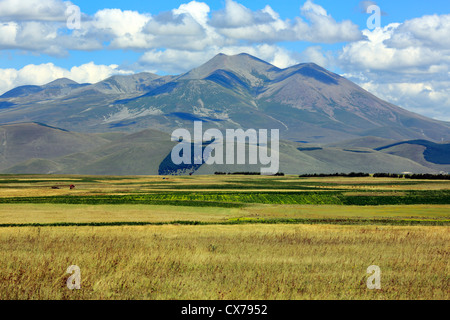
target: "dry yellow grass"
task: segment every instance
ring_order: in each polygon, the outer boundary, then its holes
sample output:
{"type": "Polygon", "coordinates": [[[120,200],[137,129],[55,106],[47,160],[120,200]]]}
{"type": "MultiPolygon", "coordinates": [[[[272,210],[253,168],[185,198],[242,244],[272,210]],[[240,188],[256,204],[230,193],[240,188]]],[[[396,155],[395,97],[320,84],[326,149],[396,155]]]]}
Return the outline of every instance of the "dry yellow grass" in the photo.
{"type": "Polygon", "coordinates": [[[288,218],[292,219],[305,218],[363,218],[367,219],[374,218],[402,218],[435,219],[450,220],[450,205],[402,205],[380,206],[348,206],[326,205],[250,205],[240,208],[192,207],[144,205],[138,204],[114,205],[55,204],[0,204],[0,224],[53,223],[122,222],[161,222],[184,221],[223,222],[235,218],[258,218],[273,219],[288,218]]]}
{"type": "Polygon", "coordinates": [[[235,208],[193,207],[142,205],[138,204],[132,205],[94,205],[72,204],[0,204],[0,224],[17,223],[17,224],[32,223],[51,223],[70,222],[74,223],[91,222],[161,222],[184,221],[202,221],[206,222],[217,221],[225,221],[234,218],[243,217],[244,213],[241,209],[235,208]]]}
{"type": "MultiPolygon", "coordinates": [[[[0,228],[0,299],[283,299],[449,299],[450,271],[450,227],[401,226],[277,225],[146,226],[108,227],[26,227],[0,228]],[[82,290],[70,291],[66,286],[66,269],[71,265],[79,265],[82,275],[82,290]],[[368,290],[366,286],[366,268],[374,263],[382,269],[381,290],[368,290]]],[[[343,206],[321,205],[272,205],[250,204],[242,208],[183,207],[132,204],[109,205],[31,204],[4,204],[0,205],[0,224],[16,223],[95,222],[166,222],[182,220],[212,222],[220,222],[239,217],[260,218],[409,218],[450,220],[450,205],[343,206]]],[[[197,177],[169,177],[168,181],[158,177],[125,177],[7,176],[0,185],[0,197],[28,197],[70,195],[126,194],[166,189],[172,192],[191,190],[224,191],[231,184],[242,186],[232,192],[268,190],[298,191],[307,186],[310,190],[345,189],[351,192],[386,190],[449,190],[450,182],[422,181],[416,185],[402,185],[406,180],[361,178],[300,179],[294,176],[282,177],[205,176],[197,177]],[[60,182],[64,185],[73,180],[76,190],[50,188],[60,182]]]]}
{"type": "Polygon", "coordinates": [[[275,225],[240,225],[236,226],[157,226],[135,227],[99,227],[19,228],[1,229],[0,237],[0,299],[265,299],[449,299],[449,253],[450,227],[408,227],[275,225]],[[381,268],[381,290],[368,290],[366,286],[366,268],[374,264],[381,268]],[[81,267],[81,290],[70,291],[66,286],[68,275],[64,273],[71,264],[81,267]]]}
{"type": "Polygon", "coordinates": [[[273,218],[363,218],[367,219],[374,218],[402,218],[438,219],[450,220],[450,205],[396,205],[374,206],[350,206],[328,205],[257,205],[251,206],[245,208],[245,212],[248,217],[273,218]]]}

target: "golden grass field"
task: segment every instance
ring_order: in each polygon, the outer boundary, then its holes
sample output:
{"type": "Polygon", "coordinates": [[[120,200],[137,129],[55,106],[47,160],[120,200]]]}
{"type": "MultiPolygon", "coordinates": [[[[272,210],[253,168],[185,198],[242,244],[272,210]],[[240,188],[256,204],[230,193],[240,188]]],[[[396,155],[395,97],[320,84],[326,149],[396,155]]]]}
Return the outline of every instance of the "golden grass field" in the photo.
{"type": "MultiPolygon", "coordinates": [[[[250,203],[237,208],[140,204],[102,204],[16,203],[0,200],[0,225],[39,223],[43,226],[0,227],[0,300],[19,299],[143,299],[235,300],[366,299],[435,299],[448,300],[450,296],[450,229],[449,225],[425,226],[311,224],[253,224],[219,225],[232,219],[324,218],[356,219],[378,218],[397,219],[450,220],[450,204],[389,205],[371,206],[262,204],[250,203]],[[169,225],[123,226],[44,226],[51,223],[132,222],[170,222],[174,221],[197,221],[220,224],[216,225],[185,225],[173,223],[169,225]],[[367,269],[371,264],[381,267],[381,290],[369,290],[366,285],[367,269]],[[68,290],[66,268],[75,264],[81,268],[81,290],[68,290]]],[[[266,190],[277,192],[278,184],[290,185],[289,192],[300,191],[311,185],[299,185],[296,177],[259,177],[259,185],[253,177],[177,177],[164,181],[159,177],[122,177],[85,180],[81,177],[47,176],[0,176],[0,198],[65,195],[131,194],[170,190],[174,193],[184,191],[201,192],[218,185],[235,192],[266,190]],[[67,180],[74,181],[76,189],[50,189],[54,185],[67,185],[67,180]],[[254,188],[244,189],[251,184],[254,188]]],[[[380,192],[384,195],[401,190],[449,190],[450,182],[424,181],[411,184],[407,181],[390,179],[352,178],[303,179],[320,189],[380,192]]]]}
{"type": "Polygon", "coordinates": [[[129,222],[162,222],[183,221],[224,222],[234,219],[257,218],[264,219],[291,218],[354,218],[419,218],[425,220],[436,220],[443,219],[450,220],[450,207],[446,205],[413,205],[361,206],[309,205],[273,205],[259,204],[249,205],[241,208],[194,207],[147,205],[134,204],[116,205],[55,204],[42,204],[0,204],[0,224],[18,223],[16,224],[38,223],[42,224],[53,223],[129,222]]]}
{"type": "Polygon", "coordinates": [[[0,237],[1,248],[0,299],[237,299],[260,299],[264,300],[283,299],[449,299],[449,227],[395,227],[316,225],[257,225],[234,226],[180,226],[13,228],[2,230],[0,237]],[[67,290],[65,269],[71,265],[78,265],[81,270],[81,290],[67,290]],[[366,286],[366,268],[374,264],[381,268],[381,290],[368,290],[366,286]]]}

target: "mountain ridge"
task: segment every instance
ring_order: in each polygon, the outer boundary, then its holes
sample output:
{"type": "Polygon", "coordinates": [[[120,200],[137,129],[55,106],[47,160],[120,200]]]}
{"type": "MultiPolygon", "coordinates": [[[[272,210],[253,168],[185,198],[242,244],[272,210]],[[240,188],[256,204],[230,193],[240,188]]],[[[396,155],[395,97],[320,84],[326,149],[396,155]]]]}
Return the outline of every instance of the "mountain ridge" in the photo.
{"type": "Polygon", "coordinates": [[[0,123],[29,122],[39,122],[77,132],[110,132],[114,131],[137,132],[150,127],[168,133],[179,127],[192,128],[192,121],[203,121],[206,128],[279,129],[282,137],[287,140],[317,143],[329,143],[369,136],[407,140],[424,139],[436,142],[450,140],[450,123],[432,119],[411,112],[382,100],[341,76],[312,63],[303,63],[283,69],[245,53],[235,55],[220,54],[200,66],[180,75],[161,76],[149,73],[114,76],[94,84],[78,84],[66,79],[54,80],[53,85],[17,87],[0,96],[0,123]]]}

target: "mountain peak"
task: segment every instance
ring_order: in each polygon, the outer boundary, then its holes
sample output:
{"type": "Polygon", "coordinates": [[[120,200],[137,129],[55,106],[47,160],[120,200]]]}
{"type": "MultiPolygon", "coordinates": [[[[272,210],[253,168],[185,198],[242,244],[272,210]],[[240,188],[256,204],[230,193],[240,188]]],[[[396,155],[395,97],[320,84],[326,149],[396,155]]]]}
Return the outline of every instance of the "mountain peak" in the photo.
{"type": "Polygon", "coordinates": [[[78,85],[78,83],[70,79],[66,78],[59,78],[43,86],[44,87],[64,87],[74,85],[78,85]]]}
{"type": "Polygon", "coordinates": [[[279,69],[271,64],[260,59],[245,53],[234,55],[228,55],[220,53],[199,67],[192,70],[185,74],[181,75],[180,80],[204,79],[218,71],[226,71],[231,72],[247,82],[250,86],[260,86],[263,78],[271,78],[272,71],[278,71],[279,69]]]}
{"type": "Polygon", "coordinates": [[[215,63],[219,64],[221,63],[227,66],[238,65],[245,63],[249,63],[253,66],[258,65],[264,65],[265,67],[276,68],[276,67],[267,62],[260,59],[247,53],[242,53],[234,55],[229,55],[222,53],[217,54],[217,55],[203,65],[213,64],[215,63]]]}

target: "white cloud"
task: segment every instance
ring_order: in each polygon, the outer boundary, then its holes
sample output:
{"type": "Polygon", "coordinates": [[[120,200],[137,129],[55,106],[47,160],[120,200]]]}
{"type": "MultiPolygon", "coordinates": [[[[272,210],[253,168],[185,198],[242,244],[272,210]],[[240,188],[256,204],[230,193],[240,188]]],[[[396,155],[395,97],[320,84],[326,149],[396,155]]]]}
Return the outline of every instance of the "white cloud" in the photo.
{"type": "Polygon", "coordinates": [[[387,42],[390,47],[403,48],[414,46],[426,46],[430,48],[445,49],[450,50],[450,14],[445,15],[428,15],[410,20],[406,21],[400,25],[392,36],[387,42]]]}
{"type": "Polygon", "coordinates": [[[142,33],[143,29],[150,19],[150,15],[146,14],[142,14],[136,11],[131,11],[127,10],[123,11],[119,9],[104,9],[97,12],[94,16],[92,21],[88,21],[83,27],[88,35],[103,37],[111,41],[110,47],[115,48],[139,48],[146,47],[146,39],[145,34],[142,33]]]}
{"type": "Polygon", "coordinates": [[[221,42],[222,37],[218,36],[207,24],[209,10],[209,6],[203,3],[193,1],[167,12],[163,12],[157,15],[152,15],[135,11],[123,11],[119,9],[104,9],[99,11],[93,16],[92,20],[82,24],[82,30],[75,34],[86,39],[100,39],[104,43],[110,43],[105,46],[110,49],[120,49],[143,50],[161,48],[195,50],[202,50],[206,47],[221,42]]]}
{"type": "Polygon", "coordinates": [[[0,37],[0,49],[17,49],[60,56],[67,55],[69,50],[96,50],[102,48],[140,50],[166,49],[200,51],[218,47],[242,45],[243,42],[259,44],[272,43],[283,41],[304,41],[332,43],[346,41],[353,41],[361,39],[361,33],[356,25],[349,21],[337,22],[320,6],[308,0],[301,9],[301,13],[308,22],[298,16],[294,21],[284,20],[269,6],[253,11],[233,0],[227,0],[224,9],[213,12],[206,3],[195,1],[182,4],[173,10],[155,15],[135,11],[116,9],[102,9],[91,16],[83,15],[79,30],[68,31],[66,24],[66,16],[65,11],[71,2],[56,0],[28,0],[22,1],[0,0],[0,21],[4,21],[0,26],[2,33],[0,37]]]}
{"type": "Polygon", "coordinates": [[[308,0],[301,9],[302,14],[311,22],[311,26],[309,28],[305,28],[305,23],[299,19],[297,19],[297,32],[302,33],[303,35],[302,39],[313,42],[332,43],[354,41],[362,39],[362,35],[358,26],[353,23],[349,20],[346,20],[339,23],[334,20],[332,16],[328,14],[324,8],[314,3],[310,0],[308,0]]]}
{"type": "Polygon", "coordinates": [[[0,69],[0,94],[22,85],[43,85],[59,78],[68,78],[79,83],[95,83],[105,79],[115,74],[130,74],[130,72],[119,69],[117,65],[97,65],[92,62],[78,66],[73,66],[70,70],[56,66],[52,63],[36,65],[31,64],[23,67],[22,69],[0,69]]]}
{"type": "Polygon", "coordinates": [[[450,93],[448,89],[450,84],[450,41],[448,36],[450,32],[450,15],[432,16],[425,16],[400,23],[394,23],[372,31],[364,30],[363,32],[367,39],[347,44],[338,55],[337,61],[346,76],[381,98],[405,108],[437,119],[450,120],[450,93]]]}
{"type": "Polygon", "coordinates": [[[301,61],[306,62],[312,62],[324,68],[330,68],[332,65],[333,58],[330,52],[323,52],[322,47],[320,46],[313,46],[306,48],[300,55],[301,61]]]}
{"type": "Polygon", "coordinates": [[[204,31],[201,25],[189,14],[182,13],[178,14],[175,14],[171,12],[167,12],[167,13],[148,22],[145,29],[146,32],[154,35],[169,36],[194,36],[201,35],[204,31]]]}
{"type": "Polygon", "coordinates": [[[12,48],[15,44],[15,40],[17,35],[18,29],[18,24],[13,22],[8,22],[10,23],[6,23],[0,24],[0,46],[5,47],[11,46],[12,48]]]}
{"type": "Polygon", "coordinates": [[[361,83],[362,87],[372,93],[385,100],[414,112],[439,120],[450,121],[450,96],[448,90],[450,86],[450,81],[429,81],[413,83],[409,82],[385,83],[381,83],[369,82],[361,83]]]}
{"type": "Polygon", "coordinates": [[[0,48],[5,49],[39,50],[43,52],[47,53],[57,36],[57,29],[52,24],[32,21],[28,21],[19,24],[14,22],[3,23],[0,27],[0,48]]]}
{"type": "Polygon", "coordinates": [[[302,8],[302,12],[303,12],[306,14],[311,14],[315,16],[324,16],[326,17],[328,15],[326,10],[322,7],[320,5],[314,4],[311,0],[307,0],[309,1],[306,1],[302,8]]]}
{"type": "Polygon", "coordinates": [[[299,63],[299,61],[292,57],[292,53],[286,49],[280,47],[275,45],[261,44],[263,45],[251,46],[233,46],[222,48],[220,52],[230,55],[235,55],[241,53],[247,53],[270,63],[279,68],[285,68],[299,63]]]}
{"type": "Polygon", "coordinates": [[[101,43],[95,38],[84,37],[85,33],[78,31],[72,33],[68,32],[66,22],[67,18],[66,14],[66,10],[72,3],[68,1],[52,0],[25,0],[21,1],[11,0],[0,0],[0,50],[17,49],[37,53],[41,53],[56,56],[68,55],[68,50],[92,50],[101,48],[101,43]]]}
{"type": "Polygon", "coordinates": [[[194,1],[192,1],[186,4],[181,4],[179,8],[177,9],[173,9],[172,12],[177,15],[185,14],[189,14],[195,21],[201,25],[206,28],[207,26],[208,18],[209,20],[208,15],[210,12],[210,8],[206,3],[194,1]]]}
{"type": "Polygon", "coordinates": [[[66,21],[66,17],[65,14],[66,10],[72,3],[68,1],[52,0],[0,0],[0,21],[7,21],[9,22],[17,20],[24,21],[66,21]]]}
{"type": "Polygon", "coordinates": [[[0,23],[0,50],[17,49],[35,53],[39,53],[48,54],[54,56],[63,56],[68,54],[68,50],[97,50],[102,48],[101,42],[94,37],[85,37],[77,32],[70,34],[61,34],[59,25],[49,22],[26,21],[19,23],[14,22],[0,23]]]}
{"type": "Polygon", "coordinates": [[[123,11],[119,9],[104,9],[97,12],[94,16],[94,21],[92,22],[92,26],[100,30],[102,30],[115,36],[121,37],[127,35],[132,35],[141,32],[146,23],[150,20],[150,16],[145,14],[140,14],[139,12],[127,10],[123,11]]]}
{"type": "Polygon", "coordinates": [[[140,69],[149,70],[164,70],[167,72],[175,74],[181,73],[198,66],[214,56],[212,52],[181,50],[170,49],[162,50],[155,50],[157,49],[146,52],[139,60],[140,69]]]}
{"type": "Polygon", "coordinates": [[[348,20],[341,22],[337,22],[329,15],[325,9],[309,0],[305,2],[301,9],[301,14],[307,21],[297,16],[294,21],[284,20],[280,19],[279,15],[269,6],[257,11],[252,11],[240,4],[232,0],[227,0],[225,9],[214,13],[210,24],[216,27],[217,32],[231,39],[242,40],[252,42],[307,41],[311,42],[332,43],[361,40],[362,36],[357,25],[348,20]]]}
{"type": "Polygon", "coordinates": [[[258,25],[274,21],[273,17],[266,11],[261,10],[254,12],[247,8],[241,4],[232,0],[226,0],[226,4],[225,9],[214,12],[212,19],[210,23],[214,26],[220,28],[239,28],[249,26],[258,25]]]}
{"type": "Polygon", "coordinates": [[[130,71],[121,70],[118,65],[113,64],[111,65],[97,65],[91,62],[77,67],[77,66],[72,67],[66,77],[80,83],[95,83],[116,74],[130,74],[130,71]]]}
{"type": "Polygon", "coordinates": [[[448,52],[434,49],[427,46],[405,46],[402,48],[397,48],[388,46],[389,40],[395,37],[397,30],[400,28],[401,24],[396,23],[387,25],[383,28],[374,29],[373,31],[365,30],[362,32],[368,39],[348,44],[344,47],[339,57],[342,63],[354,69],[358,69],[370,71],[383,70],[393,72],[405,73],[416,72],[420,69],[429,71],[431,67],[435,68],[441,64],[450,62],[448,52]]]}
{"type": "Polygon", "coordinates": [[[167,48],[169,49],[199,51],[204,49],[209,46],[223,42],[222,37],[217,35],[213,29],[207,25],[207,21],[209,9],[207,5],[193,1],[191,3],[182,5],[177,9],[154,16],[147,24],[144,31],[147,35],[146,49],[167,48]]]}

